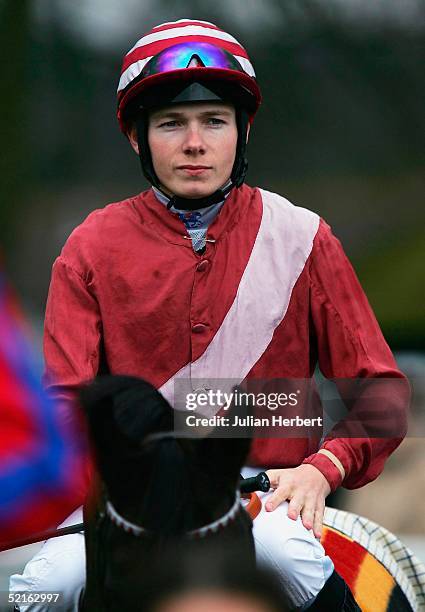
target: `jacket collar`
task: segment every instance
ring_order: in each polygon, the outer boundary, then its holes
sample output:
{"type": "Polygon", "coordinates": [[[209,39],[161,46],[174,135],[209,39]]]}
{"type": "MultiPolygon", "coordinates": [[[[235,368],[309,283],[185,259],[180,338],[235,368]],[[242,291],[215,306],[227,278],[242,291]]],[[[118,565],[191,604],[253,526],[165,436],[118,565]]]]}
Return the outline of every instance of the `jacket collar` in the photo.
{"type": "MultiPolygon", "coordinates": [[[[160,202],[153,190],[149,189],[136,197],[136,205],[144,223],[149,224],[154,233],[158,234],[170,242],[192,249],[191,241],[183,221],[178,217],[177,213],[170,214],[164,203],[160,202]]],[[[253,190],[245,184],[238,188],[234,188],[228,195],[220,210],[208,228],[207,239],[216,242],[220,241],[234,226],[248,207],[252,197],[253,190]]]]}

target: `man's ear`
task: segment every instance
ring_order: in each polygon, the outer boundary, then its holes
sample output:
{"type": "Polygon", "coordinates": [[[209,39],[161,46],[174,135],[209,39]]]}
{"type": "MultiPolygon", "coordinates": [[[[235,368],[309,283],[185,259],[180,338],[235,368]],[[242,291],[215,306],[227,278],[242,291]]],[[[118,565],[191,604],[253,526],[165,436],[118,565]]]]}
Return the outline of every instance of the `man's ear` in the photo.
{"type": "Polygon", "coordinates": [[[128,130],[127,132],[127,136],[132,147],[136,154],[139,154],[139,150],[137,134],[137,128],[135,124],[132,124],[128,130]]]}

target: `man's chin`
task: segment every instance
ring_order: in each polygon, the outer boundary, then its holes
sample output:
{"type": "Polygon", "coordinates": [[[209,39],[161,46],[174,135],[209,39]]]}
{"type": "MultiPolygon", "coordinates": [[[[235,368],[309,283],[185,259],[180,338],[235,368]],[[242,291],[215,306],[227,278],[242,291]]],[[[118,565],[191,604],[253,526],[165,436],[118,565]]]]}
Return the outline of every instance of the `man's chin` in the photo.
{"type": "Polygon", "coordinates": [[[178,189],[174,189],[174,195],[184,198],[189,199],[199,199],[207,197],[213,194],[218,188],[214,186],[212,187],[198,185],[190,188],[178,189]]]}

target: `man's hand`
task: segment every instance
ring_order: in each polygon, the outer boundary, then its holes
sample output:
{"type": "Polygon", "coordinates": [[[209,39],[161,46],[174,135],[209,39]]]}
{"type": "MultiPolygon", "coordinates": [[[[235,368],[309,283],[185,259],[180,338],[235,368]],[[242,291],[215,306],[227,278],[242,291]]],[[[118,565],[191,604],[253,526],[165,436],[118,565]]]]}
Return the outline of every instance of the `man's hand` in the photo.
{"type": "Polygon", "coordinates": [[[301,513],[302,524],[308,529],[312,529],[316,538],[321,539],[323,517],[326,497],[331,491],[328,481],[318,469],[311,465],[304,464],[295,468],[281,469],[273,469],[266,472],[275,491],[266,504],[265,511],[272,511],[284,501],[289,499],[288,517],[295,521],[301,513]]]}

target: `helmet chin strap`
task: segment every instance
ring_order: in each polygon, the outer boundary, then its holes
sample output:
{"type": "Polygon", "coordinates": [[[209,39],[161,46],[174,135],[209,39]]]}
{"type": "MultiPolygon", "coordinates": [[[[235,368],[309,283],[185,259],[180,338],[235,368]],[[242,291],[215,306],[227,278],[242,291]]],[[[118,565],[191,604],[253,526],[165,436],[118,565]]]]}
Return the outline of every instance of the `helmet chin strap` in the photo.
{"type": "Polygon", "coordinates": [[[139,152],[139,157],[143,174],[150,184],[154,186],[168,198],[170,198],[167,208],[169,209],[174,206],[177,210],[196,210],[204,208],[223,201],[229,192],[235,187],[240,187],[243,183],[248,167],[248,163],[245,156],[247,132],[248,120],[248,114],[243,110],[236,111],[236,121],[238,133],[238,137],[236,149],[235,160],[229,181],[219,189],[208,196],[200,198],[186,198],[176,195],[170,196],[165,193],[155,172],[148,143],[148,117],[146,111],[140,112],[136,120],[137,136],[139,152]]]}
{"type": "Polygon", "coordinates": [[[222,187],[210,195],[202,198],[186,198],[176,195],[170,196],[164,193],[163,189],[159,189],[169,200],[167,205],[167,209],[171,209],[173,207],[178,210],[196,210],[208,207],[212,205],[223,201],[227,195],[235,186],[230,178],[222,187]]]}

